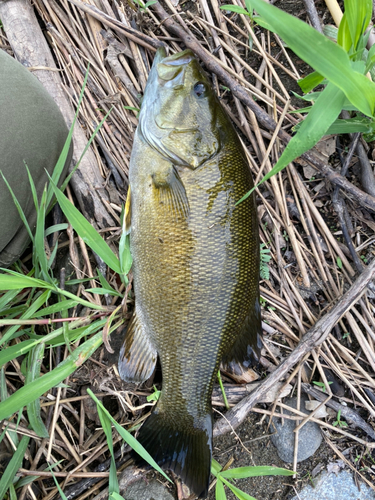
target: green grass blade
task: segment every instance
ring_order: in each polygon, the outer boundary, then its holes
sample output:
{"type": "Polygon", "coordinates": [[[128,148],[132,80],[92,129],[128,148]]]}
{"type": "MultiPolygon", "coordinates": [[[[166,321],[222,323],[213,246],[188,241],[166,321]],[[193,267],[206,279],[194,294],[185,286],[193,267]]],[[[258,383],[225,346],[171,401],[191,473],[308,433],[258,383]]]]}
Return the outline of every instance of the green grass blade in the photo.
{"type": "Polygon", "coordinates": [[[53,370],[27,385],[19,389],[6,400],[0,403],[0,420],[6,419],[14,413],[18,411],[31,402],[42,395],[61,382],[70,375],[89,358],[102,343],[102,331],[98,333],[82,344],[78,348],[53,370]]]}
{"type": "Polygon", "coordinates": [[[0,298],[0,311],[2,311],[8,306],[10,302],[12,302],[14,298],[18,295],[19,291],[17,290],[12,290],[7,292],[1,297],[0,298]]]}
{"type": "Polygon", "coordinates": [[[119,494],[119,487],[114,456],[113,444],[111,423],[110,419],[107,417],[106,413],[102,410],[101,406],[97,405],[97,409],[100,421],[104,432],[106,437],[108,447],[110,452],[111,458],[110,470],[109,479],[109,494],[115,493],[119,494]]]}
{"type": "Polygon", "coordinates": [[[52,225],[45,230],[45,237],[46,237],[55,232],[63,231],[67,229],[68,228],[68,224],[66,223],[62,223],[60,224],[52,225]]]}
{"type": "Polygon", "coordinates": [[[344,92],[347,97],[360,111],[369,116],[373,115],[375,107],[375,84],[369,80],[364,75],[352,70],[349,57],[344,49],[302,21],[261,0],[252,0],[253,7],[275,30],[295,53],[308,64],[344,92]]]}
{"type": "Polygon", "coordinates": [[[129,446],[135,451],[148,463],[161,474],[169,481],[172,482],[171,480],[159,466],[149,454],[132,435],[117,423],[101,403],[92,392],[89,388],[87,392],[106,415],[112,423],[120,435],[129,446]]]}
{"type": "MultiPolygon", "coordinates": [[[[8,395],[6,381],[4,368],[2,367],[0,371],[0,400],[2,401],[6,400],[9,396],[8,395]]],[[[16,448],[19,444],[18,433],[11,430],[7,430],[7,426],[6,426],[3,431],[0,437],[0,442],[2,441],[6,432],[8,432],[8,435],[16,448]]]]}
{"type": "MultiPolygon", "coordinates": [[[[44,343],[40,343],[30,351],[28,359],[28,369],[25,382],[25,386],[40,378],[40,369],[44,353],[44,343]]],[[[49,434],[44,424],[40,414],[41,410],[40,405],[40,399],[38,398],[27,405],[27,411],[29,422],[32,428],[37,435],[42,438],[48,438],[49,434]]]]}
{"type": "Polygon", "coordinates": [[[74,299],[66,299],[68,300],[63,300],[57,303],[47,307],[39,310],[35,312],[32,318],[47,317],[57,313],[61,313],[64,310],[75,307],[77,305],[77,301],[74,299]]]}
{"type": "Polygon", "coordinates": [[[236,479],[252,477],[265,476],[274,475],[283,476],[287,476],[294,475],[295,472],[287,469],[269,466],[252,466],[248,467],[243,467],[235,468],[220,472],[218,476],[228,479],[236,479]]]}
{"type": "Polygon", "coordinates": [[[13,481],[14,477],[21,465],[24,458],[25,454],[30,438],[27,436],[23,436],[18,446],[0,480],[0,500],[2,500],[13,481]]]}
{"type": "Polygon", "coordinates": [[[108,289],[98,288],[88,288],[90,289],[86,289],[86,292],[99,294],[100,295],[111,295],[115,296],[122,297],[122,294],[121,294],[112,288],[108,289]]]}
{"type": "Polygon", "coordinates": [[[218,478],[215,490],[215,500],[226,500],[227,497],[226,496],[224,486],[221,480],[219,479],[218,478]]]}
{"type": "MultiPolygon", "coordinates": [[[[64,168],[69,152],[72,141],[74,127],[78,116],[80,106],[83,100],[84,92],[86,86],[89,73],[89,64],[87,68],[85,76],[79,98],[77,109],[65,143],[55,167],[52,175],[52,179],[55,185],[58,185],[61,174],[64,168]]],[[[47,206],[49,207],[51,203],[53,195],[53,190],[51,185],[49,184],[47,191],[47,206]]],[[[66,186],[70,179],[71,175],[70,175],[65,185],[66,186]]]]}
{"type": "Polygon", "coordinates": [[[222,478],[223,483],[232,491],[239,500],[256,500],[255,498],[244,492],[238,488],[236,487],[228,481],[226,479],[222,478]]]}
{"type": "Polygon", "coordinates": [[[2,366],[6,363],[12,360],[17,358],[18,356],[25,355],[37,342],[33,340],[27,340],[17,344],[13,345],[5,348],[0,351],[0,366],[2,366]]]}
{"type": "Polygon", "coordinates": [[[77,233],[90,248],[101,257],[102,260],[114,271],[121,274],[121,269],[119,260],[101,236],[97,232],[94,228],[79,211],[56,186],[51,180],[51,184],[59,204],[67,219],[77,233]]]}
{"type": "Polygon", "coordinates": [[[52,289],[53,287],[48,283],[42,280],[37,279],[17,273],[8,269],[0,268],[0,270],[8,274],[0,274],[0,291],[17,290],[21,290],[24,288],[45,288],[52,289]]]}
{"type": "Polygon", "coordinates": [[[34,239],[34,238],[31,230],[26,217],[23,211],[21,206],[18,201],[10,185],[4,176],[1,170],[0,172],[2,177],[9,190],[12,197],[13,201],[16,206],[16,207],[21,219],[25,226],[30,238],[33,243],[34,239]]]}

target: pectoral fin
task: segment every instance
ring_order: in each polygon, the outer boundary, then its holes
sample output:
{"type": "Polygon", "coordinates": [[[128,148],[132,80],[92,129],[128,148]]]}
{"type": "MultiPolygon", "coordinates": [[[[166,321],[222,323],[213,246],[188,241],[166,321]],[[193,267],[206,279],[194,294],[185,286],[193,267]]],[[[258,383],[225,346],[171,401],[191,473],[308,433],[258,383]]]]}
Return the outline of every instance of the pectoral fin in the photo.
{"type": "Polygon", "coordinates": [[[120,351],[118,366],[120,376],[124,381],[139,383],[146,381],[152,374],[154,370],[157,358],[157,353],[151,342],[149,337],[144,327],[138,317],[137,312],[135,312],[131,319],[127,328],[123,345],[120,351]]]}
{"type": "Polygon", "coordinates": [[[169,164],[169,168],[158,172],[152,175],[152,178],[155,188],[156,195],[159,203],[169,211],[176,218],[180,217],[183,218],[187,218],[189,214],[189,204],[185,188],[175,167],[171,164],[169,164]]]}

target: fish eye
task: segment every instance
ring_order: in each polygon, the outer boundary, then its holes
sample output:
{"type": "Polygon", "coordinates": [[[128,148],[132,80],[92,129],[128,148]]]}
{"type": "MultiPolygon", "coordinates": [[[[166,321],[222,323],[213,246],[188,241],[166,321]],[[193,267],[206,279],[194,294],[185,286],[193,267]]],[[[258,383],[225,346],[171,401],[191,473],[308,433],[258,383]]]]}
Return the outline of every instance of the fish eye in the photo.
{"type": "Polygon", "coordinates": [[[195,94],[198,98],[203,97],[204,97],[206,90],[206,85],[202,82],[196,82],[193,89],[195,94]]]}

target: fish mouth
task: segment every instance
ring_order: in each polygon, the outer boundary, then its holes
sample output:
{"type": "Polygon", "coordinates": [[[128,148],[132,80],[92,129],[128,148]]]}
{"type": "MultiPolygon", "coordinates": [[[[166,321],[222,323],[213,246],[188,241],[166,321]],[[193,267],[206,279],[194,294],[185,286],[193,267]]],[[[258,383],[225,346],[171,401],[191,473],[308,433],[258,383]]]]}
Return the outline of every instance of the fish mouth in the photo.
{"type": "Polygon", "coordinates": [[[195,58],[193,52],[189,49],[182,52],[166,57],[157,64],[157,71],[159,79],[159,83],[166,87],[172,88],[176,90],[184,87],[185,69],[195,58]]]}

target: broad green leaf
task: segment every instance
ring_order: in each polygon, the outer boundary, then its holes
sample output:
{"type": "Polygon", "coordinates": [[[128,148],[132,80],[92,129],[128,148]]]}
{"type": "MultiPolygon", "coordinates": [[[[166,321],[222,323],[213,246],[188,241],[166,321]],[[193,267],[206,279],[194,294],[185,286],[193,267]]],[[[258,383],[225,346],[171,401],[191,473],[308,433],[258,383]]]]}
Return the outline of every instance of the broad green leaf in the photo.
{"type": "Polygon", "coordinates": [[[295,472],[287,469],[269,466],[250,466],[248,467],[242,467],[229,469],[225,471],[220,472],[218,476],[228,479],[235,479],[253,477],[275,475],[287,476],[296,474],[295,472]]]}
{"type": "Polygon", "coordinates": [[[0,499],[2,500],[13,481],[14,478],[18,470],[22,464],[29,441],[30,438],[27,436],[23,436],[18,446],[0,480],[0,499]]]}
{"type": "Polygon", "coordinates": [[[332,134],[336,135],[337,134],[354,133],[359,132],[366,133],[370,133],[373,129],[369,121],[364,119],[364,120],[355,118],[351,119],[345,120],[337,119],[329,128],[326,133],[326,135],[332,134]]]}
{"type": "Polygon", "coordinates": [[[356,49],[360,38],[365,31],[371,19],[372,13],[372,0],[345,0],[344,4],[345,6],[345,13],[354,48],[354,50],[356,49]]]}
{"type": "Polygon", "coordinates": [[[251,16],[252,16],[253,10],[251,0],[245,0],[245,5],[247,10],[250,15],[251,16]]]}
{"type": "Polygon", "coordinates": [[[338,31],[337,38],[337,43],[348,53],[350,49],[353,44],[352,38],[347,20],[347,16],[345,12],[343,16],[344,17],[342,17],[338,31]]]}
{"type": "MultiPolygon", "coordinates": [[[[28,369],[25,381],[25,387],[35,380],[38,380],[40,376],[40,369],[44,353],[44,343],[41,343],[36,346],[30,351],[28,359],[28,369]]],[[[48,438],[49,434],[40,415],[41,408],[40,407],[40,399],[38,397],[27,405],[27,411],[29,422],[32,428],[37,435],[42,438],[48,438]]]]}
{"type": "Polygon", "coordinates": [[[261,0],[252,0],[253,7],[275,30],[295,53],[303,60],[340,89],[355,106],[366,115],[372,116],[375,108],[375,84],[369,80],[364,75],[354,71],[351,67],[349,56],[344,49],[302,21],[261,0]]]}
{"type": "Polygon", "coordinates": [[[302,79],[298,80],[297,82],[301,89],[304,93],[308,93],[309,92],[324,81],[324,77],[317,72],[312,72],[312,73],[308,75],[302,79]]]}
{"type": "Polygon", "coordinates": [[[243,8],[239,6],[235,5],[223,5],[225,6],[221,6],[220,9],[227,11],[233,12],[245,15],[249,17],[250,17],[250,14],[243,8]]]}
{"type": "MultiPolygon", "coordinates": [[[[325,134],[328,129],[340,113],[345,97],[341,91],[330,82],[325,89],[324,89],[306,118],[302,123],[296,135],[293,136],[276,164],[271,171],[266,174],[258,185],[258,186],[280,171],[296,158],[313,147],[325,134]]],[[[249,191],[238,203],[247,198],[255,188],[249,191]]]]}
{"type": "Polygon", "coordinates": [[[42,280],[35,279],[29,276],[25,276],[3,268],[0,268],[0,270],[8,274],[0,274],[0,291],[5,290],[21,290],[24,288],[32,288],[36,287],[41,288],[51,288],[51,285],[42,280]]]}
{"type": "Polygon", "coordinates": [[[106,415],[110,420],[120,435],[129,446],[135,451],[150,465],[165,477],[168,481],[172,482],[171,480],[159,466],[151,456],[136,439],[134,436],[133,436],[121,426],[113,418],[110,414],[92,392],[89,388],[87,392],[106,415]]]}
{"type": "Polygon", "coordinates": [[[102,343],[102,332],[99,332],[81,345],[78,348],[53,370],[27,385],[23,386],[4,401],[0,402],[0,420],[5,419],[21,409],[26,405],[30,403],[61,382],[70,375],[89,358],[102,343]]]}
{"type": "Polygon", "coordinates": [[[114,271],[121,274],[120,264],[119,260],[108,245],[101,236],[79,211],[56,186],[51,180],[52,188],[55,194],[59,204],[67,219],[77,233],[90,248],[101,257],[102,260],[114,271]]]}

